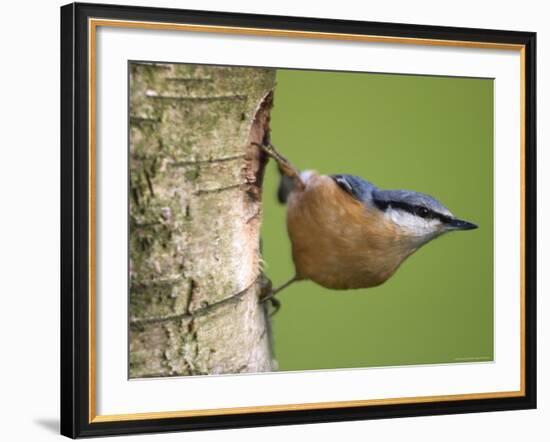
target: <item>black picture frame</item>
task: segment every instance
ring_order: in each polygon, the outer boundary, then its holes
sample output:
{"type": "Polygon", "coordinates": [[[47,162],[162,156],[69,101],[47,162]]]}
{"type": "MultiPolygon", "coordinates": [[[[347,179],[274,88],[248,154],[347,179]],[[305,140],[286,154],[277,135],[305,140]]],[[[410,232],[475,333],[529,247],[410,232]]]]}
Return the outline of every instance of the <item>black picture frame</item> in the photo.
{"type": "Polygon", "coordinates": [[[157,8],[72,3],[61,8],[61,384],[61,434],[72,438],[137,433],[229,428],[415,416],[536,408],[536,74],[536,33],[525,32],[321,19],[157,8]],[[525,136],[524,229],[525,233],[524,276],[525,297],[524,308],[524,368],[525,380],[523,396],[430,402],[248,413],[208,416],[90,422],[89,332],[90,328],[89,294],[89,259],[90,247],[88,233],[90,218],[88,203],[90,190],[88,169],[90,160],[87,147],[89,138],[88,18],[98,18],[168,23],[179,23],[263,29],[275,29],[324,33],[335,33],[522,45],[525,59],[525,120],[525,136]]]}

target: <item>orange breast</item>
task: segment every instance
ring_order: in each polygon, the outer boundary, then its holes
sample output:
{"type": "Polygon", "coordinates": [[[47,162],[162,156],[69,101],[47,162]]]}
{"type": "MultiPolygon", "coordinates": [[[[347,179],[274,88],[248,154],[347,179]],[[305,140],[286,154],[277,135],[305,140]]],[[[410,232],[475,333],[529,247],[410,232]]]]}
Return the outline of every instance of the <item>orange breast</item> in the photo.
{"type": "Polygon", "coordinates": [[[326,288],[339,289],[365,288],[378,285],[387,280],[397,269],[403,260],[414,251],[402,244],[398,229],[376,209],[370,209],[339,188],[330,177],[314,174],[308,178],[305,189],[293,191],[288,199],[287,226],[292,245],[292,252],[297,277],[301,279],[310,279],[326,288]]]}

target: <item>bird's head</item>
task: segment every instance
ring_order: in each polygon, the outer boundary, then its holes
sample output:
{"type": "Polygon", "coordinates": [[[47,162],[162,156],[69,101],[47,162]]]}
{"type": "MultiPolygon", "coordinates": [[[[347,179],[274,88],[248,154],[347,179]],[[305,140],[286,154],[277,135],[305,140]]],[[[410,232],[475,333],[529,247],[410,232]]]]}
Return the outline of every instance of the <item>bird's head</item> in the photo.
{"type": "Polygon", "coordinates": [[[462,230],[469,230],[477,228],[476,224],[455,217],[447,208],[434,198],[428,195],[418,192],[402,190],[376,190],[372,194],[374,205],[383,213],[385,218],[396,226],[402,234],[412,242],[421,245],[440,235],[451,231],[462,230]]]}
{"type": "Polygon", "coordinates": [[[477,225],[456,217],[442,204],[437,200],[429,195],[418,192],[403,190],[383,190],[358,177],[347,175],[335,175],[331,176],[341,188],[372,209],[380,211],[385,222],[397,232],[403,242],[409,243],[411,247],[416,248],[441,235],[451,231],[476,229],[477,225]]]}

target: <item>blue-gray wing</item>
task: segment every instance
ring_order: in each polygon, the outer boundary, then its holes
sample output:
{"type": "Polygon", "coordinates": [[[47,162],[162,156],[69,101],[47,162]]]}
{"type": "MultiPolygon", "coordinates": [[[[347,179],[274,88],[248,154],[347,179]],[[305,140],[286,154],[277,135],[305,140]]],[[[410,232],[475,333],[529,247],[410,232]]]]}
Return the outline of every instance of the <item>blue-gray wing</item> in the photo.
{"type": "Polygon", "coordinates": [[[366,204],[371,204],[373,199],[373,193],[378,189],[375,185],[357,176],[344,174],[339,174],[337,175],[331,175],[331,177],[340,188],[358,200],[366,204]]]}

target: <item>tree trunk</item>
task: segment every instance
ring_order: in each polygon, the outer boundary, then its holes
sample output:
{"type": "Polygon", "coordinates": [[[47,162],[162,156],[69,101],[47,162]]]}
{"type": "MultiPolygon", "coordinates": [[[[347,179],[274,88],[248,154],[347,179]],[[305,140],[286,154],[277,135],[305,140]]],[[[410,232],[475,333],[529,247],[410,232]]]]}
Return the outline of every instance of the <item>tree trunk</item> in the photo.
{"type": "Polygon", "coordinates": [[[130,240],[129,373],[130,378],[145,377],[270,371],[274,363],[271,356],[269,322],[265,308],[258,301],[262,283],[259,244],[261,193],[265,157],[251,142],[261,142],[269,137],[269,118],[276,71],[271,69],[220,67],[176,64],[130,63],[130,240]]]}

